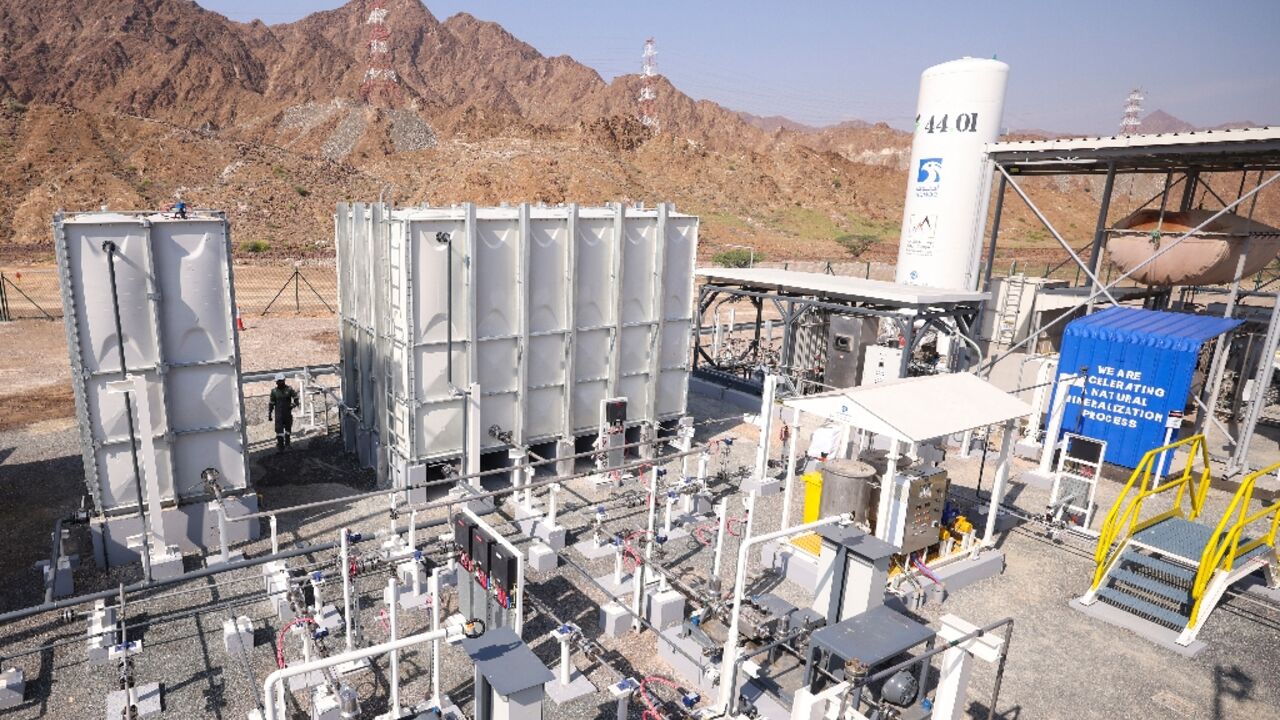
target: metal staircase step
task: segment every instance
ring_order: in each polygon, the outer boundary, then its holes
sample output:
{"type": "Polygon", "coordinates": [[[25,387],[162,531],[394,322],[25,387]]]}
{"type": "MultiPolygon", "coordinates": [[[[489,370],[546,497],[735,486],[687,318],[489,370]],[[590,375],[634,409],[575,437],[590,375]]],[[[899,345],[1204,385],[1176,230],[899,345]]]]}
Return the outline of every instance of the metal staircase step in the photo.
{"type": "Polygon", "coordinates": [[[1190,602],[1189,590],[1185,588],[1169,585],[1149,576],[1140,574],[1126,569],[1121,568],[1113,571],[1112,576],[1113,580],[1123,582],[1142,590],[1180,604],[1190,602]]]}
{"type": "Polygon", "coordinates": [[[1149,547],[1157,548],[1166,553],[1194,560],[1199,559],[1213,534],[1213,529],[1179,517],[1172,517],[1141,530],[1133,535],[1133,540],[1149,547]]]}
{"type": "Polygon", "coordinates": [[[1128,549],[1121,557],[1120,561],[1140,565],[1153,571],[1166,574],[1189,583],[1195,580],[1196,570],[1187,566],[1159,558],[1147,555],[1128,549]]]}
{"type": "MultiPolygon", "coordinates": [[[[1264,544],[1257,547],[1245,554],[1241,556],[1236,560],[1235,567],[1241,567],[1246,562],[1260,556],[1275,551],[1269,546],[1264,544]]],[[[1240,541],[1240,545],[1246,545],[1253,540],[1250,538],[1242,537],[1240,541]]]]}
{"type": "Polygon", "coordinates": [[[1108,587],[1098,590],[1098,597],[1113,605],[1127,610],[1134,614],[1145,616],[1172,627],[1179,629],[1185,628],[1188,622],[1188,617],[1155,604],[1128,594],[1112,587],[1108,587]]]}

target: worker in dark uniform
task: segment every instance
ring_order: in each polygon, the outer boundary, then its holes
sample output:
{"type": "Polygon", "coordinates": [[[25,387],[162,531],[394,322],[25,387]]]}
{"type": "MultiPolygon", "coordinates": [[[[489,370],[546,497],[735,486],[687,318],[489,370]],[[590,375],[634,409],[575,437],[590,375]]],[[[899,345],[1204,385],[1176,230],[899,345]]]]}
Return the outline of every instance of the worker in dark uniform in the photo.
{"type": "Polygon", "coordinates": [[[276,385],[270,393],[268,412],[268,422],[274,420],[278,451],[282,451],[290,446],[290,439],[293,421],[293,410],[299,406],[299,397],[297,391],[287,384],[283,373],[277,373],[275,377],[276,385]]]}

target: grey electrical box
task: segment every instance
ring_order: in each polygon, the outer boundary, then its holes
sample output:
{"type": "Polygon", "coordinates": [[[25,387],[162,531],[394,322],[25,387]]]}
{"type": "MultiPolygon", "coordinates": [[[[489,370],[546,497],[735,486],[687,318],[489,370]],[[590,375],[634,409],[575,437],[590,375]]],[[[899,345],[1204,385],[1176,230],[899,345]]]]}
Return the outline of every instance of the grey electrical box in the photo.
{"type": "Polygon", "coordinates": [[[844,315],[832,315],[829,321],[828,342],[824,381],[827,385],[838,388],[855,387],[862,376],[863,360],[867,347],[875,344],[878,332],[878,320],[874,318],[863,318],[844,315]]]}
{"type": "Polygon", "coordinates": [[[556,678],[524,642],[509,628],[504,627],[490,630],[479,637],[464,639],[461,644],[475,666],[476,720],[541,720],[544,685],[556,678]]]}
{"type": "Polygon", "coordinates": [[[902,515],[905,519],[902,535],[901,550],[907,553],[921,550],[939,542],[939,531],[947,493],[948,479],[946,471],[938,468],[908,470],[904,475],[907,481],[904,495],[906,506],[902,515]]]}

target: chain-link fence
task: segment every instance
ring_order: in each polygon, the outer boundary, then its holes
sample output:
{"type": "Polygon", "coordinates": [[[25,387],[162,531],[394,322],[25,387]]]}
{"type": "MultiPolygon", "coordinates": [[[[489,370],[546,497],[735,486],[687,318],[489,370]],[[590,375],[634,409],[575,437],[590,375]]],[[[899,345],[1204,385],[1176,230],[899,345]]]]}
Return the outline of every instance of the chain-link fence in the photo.
{"type": "MultiPolygon", "coordinates": [[[[337,310],[337,281],[334,262],[330,260],[280,264],[258,263],[235,264],[234,269],[236,302],[241,316],[288,314],[315,315],[335,314],[337,310]]],[[[61,320],[62,306],[57,268],[49,267],[0,268],[0,321],[38,319],[61,320]]]]}

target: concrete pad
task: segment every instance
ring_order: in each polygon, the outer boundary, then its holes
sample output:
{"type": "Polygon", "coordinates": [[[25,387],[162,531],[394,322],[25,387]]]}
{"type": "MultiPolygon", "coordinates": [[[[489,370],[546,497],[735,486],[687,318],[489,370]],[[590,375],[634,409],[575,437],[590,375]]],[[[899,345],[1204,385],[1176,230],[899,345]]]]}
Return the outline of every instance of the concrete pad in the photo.
{"type": "Polygon", "coordinates": [[[781,482],[779,479],[770,477],[758,478],[750,477],[745,479],[741,482],[740,489],[743,493],[757,492],[762,497],[766,497],[775,495],[781,492],[781,482]]]}
{"type": "MultiPolygon", "coordinates": [[[[136,717],[145,718],[160,714],[162,707],[162,689],[160,683],[150,683],[135,687],[137,699],[136,708],[136,717]]],[[[106,717],[111,718],[126,717],[125,712],[128,702],[128,694],[124,689],[111,692],[107,697],[106,704],[106,717]]]]}
{"type": "Polygon", "coordinates": [[[1077,599],[1071,599],[1070,607],[1088,616],[1117,627],[1123,628],[1165,649],[1187,658],[1195,657],[1207,647],[1204,642],[1197,640],[1187,646],[1177,645],[1176,640],[1180,632],[1143,619],[1099,600],[1088,606],[1084,605],[1077,599]]]}
{"type": "MultiPolygon", "coordinates": [[[[571,675],[570,683],[566,685],[560,683],[559,676],[554,680],[545,684],[544,689],[547,694],[558,706],[585,695],[594,693],[598,690],[582,672],[574,668],[571,675]]],[[[557,668],[552,668],[553,673],[557,668]]]]}
{"type": "Polygon", "coordinates": [[[606,590],[612,597],[628,599],[631,597],[633,589],[633,575],[630,573],[623,573],[621,584],[616,582],[614,575],[611,571],[609,574],[594,578],[596,582],[606,590]]]}
{"type": "Polygon", "coordinates": [[[601,605],[599,610],[600,628],[602,634],[611,637],[621,637],[631,625],[631,617],[624,606],[616,602],[610,602],[601,605]]]}
{"type": "Polygon", "coordinates": [[[585,540],[576,543],[571,547],[576,550],[587,559],[594,560],[614,555],[615,547],[612,543],[607,542],[602,545],[596,545],[589,535],[585,540]]]}
{"type": "Polygon", "coordinates": [[[648,598],[647,607],[647,619],[655,627],[662,629],[681,623],[684,619],[685,599],[682,594],[674,590],[668,590],[664,592],[651,593],[648,598]]]}
{"type": "Polygon", "coordinates": [[[558,565],[558,555],[552,548],[544,544],[535,542],[530,547],[528,553],[528,558],[529,568],[536,572],[549,572],[554,570],[558,565]]]}

